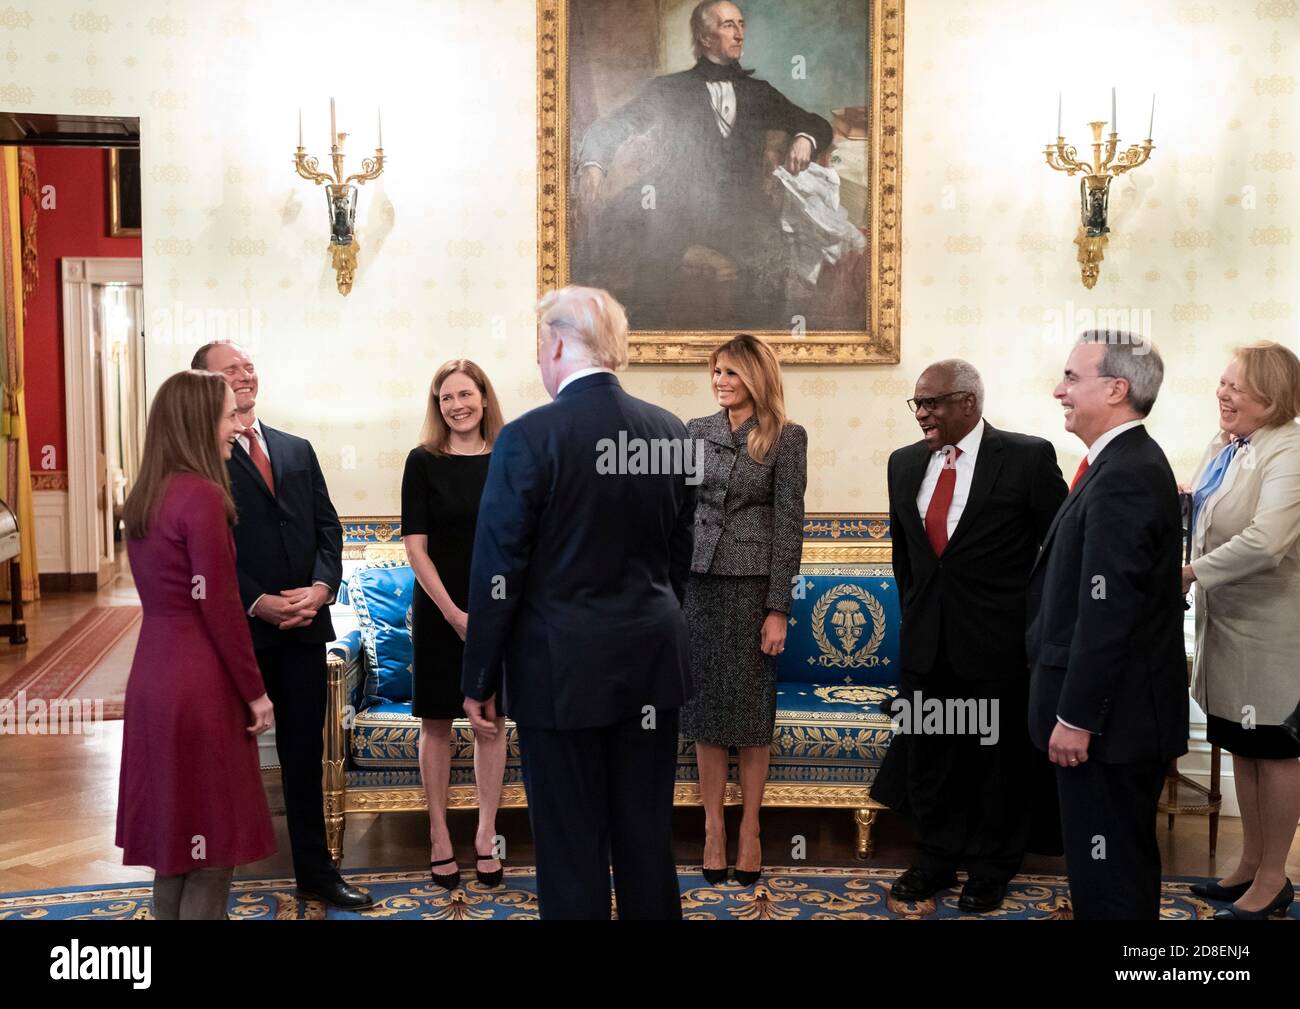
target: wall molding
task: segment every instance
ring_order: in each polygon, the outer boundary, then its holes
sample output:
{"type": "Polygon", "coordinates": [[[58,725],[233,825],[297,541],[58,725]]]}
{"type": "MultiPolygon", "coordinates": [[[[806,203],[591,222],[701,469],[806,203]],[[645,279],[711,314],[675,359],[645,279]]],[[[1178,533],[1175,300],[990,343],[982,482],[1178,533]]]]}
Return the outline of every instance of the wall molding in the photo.
{"type": "Polygon", "coordinates": [[[65,478],[63,489],[44,489],[36,487],[33,493],[33,506],[35,530],[37,571],[42,574],[42,588],[45,573],[56,574],[65,573],[69,570],[67,534],[68,528],[68,495],[65,478]]]}
{"type": "Polygon", "coordinates": [[[66,493],[68,489],[68,475],[66,470],[52,470],[50,471],[36,471],[32,473],[32,488],[34,492],[53,491],[61,491],[66,493]]]}
{"type": "Polygon", "coordinates": [[[68,572],[75,574],[99,572],[99,514],[96,504],[96,423],[99,377],[96,367],[92,321],[94,317],[93,287],[108,283],[143,284],[142,260],[137,258],[62,258],[62,325],[67,427],[66,469],[68,488],[67,540],[68,572]]]}

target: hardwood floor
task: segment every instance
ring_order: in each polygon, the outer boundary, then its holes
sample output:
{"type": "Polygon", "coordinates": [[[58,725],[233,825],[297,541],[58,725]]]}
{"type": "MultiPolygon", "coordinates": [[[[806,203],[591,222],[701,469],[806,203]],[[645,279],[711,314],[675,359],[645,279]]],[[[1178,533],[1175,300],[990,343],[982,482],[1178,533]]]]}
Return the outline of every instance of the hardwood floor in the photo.
{"type": "MultiPolygon", "coordinates": [[[[151,879],[151,869],[121,865],[121,851],[113,845],[122,721],[104,722],[94,736],[0,736],[0,892],[151,879]]],[[[809,865],[853,864],[854,827],[847,810],[772,810],[764,811],[764,860],[770,864],[789,864],[795,837],[805,837],[809,865]]],[[[414,867],[428,864],[428,820],[422,813],[349,816],[344,867],[414,867]]],[[[22,650],[0,643],[0,683],[93,605],[122,605],[136,600],[128,574],[102,592],[48,596],[28,609],[30,643],[22,650]]],[[[1168,833],[1162,816],[1159,833],[1167,875],[1221,875],[1235,864],[1242,844],[1239,820],[1222,818],[1216,860],[1209,859],[1207,820],[1184,815],[1168,833]]],[[[291,867],[277,774],[269,771],[266,780],[280,846],[276,856],[241,868],[240,875],[289,875],[291,867]]],[[[910,839],[907,827],[891,814],[881,813],[876,826],[877,852],[869,864],[903,866],[909,862],[910,839]]],[[[698,864],[702,854],[703,814],[699,809],[678,809],[673,822],[677,857],[680,864],[698,864]]],[[[530,864],[533,855],[526,810],[502,811],[497,829],[507,840],[507,859],[515,864],[530,864]]],[[[472,870],[475,815],[471,810],[451,813],[450,827],[463,872],[472,870]]],[[[1031,856],[1024,868],[1026,872],[1064,872],[1061,860],[1031,856]]],[[[1287,871],[1300,882],[1300,837],[1291,848],[1287,871]]],[[[733,858],[739,810],[729,811],[730,844],[733,858]]]]}

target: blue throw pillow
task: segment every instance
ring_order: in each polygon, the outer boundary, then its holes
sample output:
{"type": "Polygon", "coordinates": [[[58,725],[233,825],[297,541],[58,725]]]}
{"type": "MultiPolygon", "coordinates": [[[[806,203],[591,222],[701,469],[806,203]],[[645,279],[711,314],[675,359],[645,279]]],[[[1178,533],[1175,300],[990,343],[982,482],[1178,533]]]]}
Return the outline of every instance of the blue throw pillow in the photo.
{"type": "Polygon", "coordinates": [[[356,614],[366,658],[366,672],[363,707],[385,702],[411,701],[413,652],[410,630],[410,615],[415,581],[412,568],[406,562],[362,566],[354,571],[348,583],[348,601],[356,614]]]}

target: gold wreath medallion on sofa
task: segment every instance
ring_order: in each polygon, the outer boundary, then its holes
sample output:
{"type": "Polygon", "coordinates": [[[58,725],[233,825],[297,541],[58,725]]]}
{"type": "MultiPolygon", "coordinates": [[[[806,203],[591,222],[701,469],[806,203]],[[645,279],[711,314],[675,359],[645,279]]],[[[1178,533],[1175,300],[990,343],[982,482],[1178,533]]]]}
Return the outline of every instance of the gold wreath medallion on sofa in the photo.
{"type": "Polygon", "coordinates": [[[841,583],[827,592],[819,599],[812,612],[813,636],[822,654],[816,659],[823,667],[854,668],[873,667],[879,664],[879,658],[875,653],[883,641],[886,629],[886,617],[882,606],[878,600],[859,586],[849,583],[841,583]],[[861,650],[853,654],[868,619],[861,611],[864,605],[871,621],[873,633],[861,650]],[[842,648],[836,646],[828,637],[825,626],[828,611],[833,605],[834,609],[829,621],[842,648]]]}

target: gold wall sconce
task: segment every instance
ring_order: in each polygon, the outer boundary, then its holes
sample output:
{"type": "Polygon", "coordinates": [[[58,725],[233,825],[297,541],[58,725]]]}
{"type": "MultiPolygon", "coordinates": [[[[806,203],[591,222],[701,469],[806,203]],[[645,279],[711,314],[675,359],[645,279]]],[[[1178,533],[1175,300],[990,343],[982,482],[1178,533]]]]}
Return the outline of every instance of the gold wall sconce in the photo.
{"type": "Polygon", "coordinates": [[[1066,145],[1061,122],[1061,98],[1058,92],[1058,118],[1056,143],[1046,145],[1044,152],[1047,166],[1071,176],[1083,172],[1080,183],[1081,223],[1074,242],[1078,247],[1077,258],[1081,268],[1081,279],[1086,289],[1092,289],[1097,281],[1108,238],[1108,201],[1110,184],[1114,178],[1147,162],[1153,149],[1152,138],[1155,98],[1153,94],[1148,136],[1142,144],[1132,146],[1120,154],[1116,120],[1116,94],[1112,87],[1112,106],[1111,131],[1104,141],[1102,134],[1106,121],[1088,122],[1092,132],[1093,158],[1091,162],[1077,160],[1076,147],[1066,145]]]}
{"type": "Polygon", "coordinates": [[[374,157],[362,159],[362,171],[344,177],[344,147],[348,134],[336,132],[335,101],[331,96],[330,109],[332,175],[318,170],[317,158],[307,156],[303,142],[302,113],[299,109],[299,143],[294,156],[294,167],[300,176],[318,185],[325,184],[330,230],[329,248],[340,294],[347,296],[353,285],[359,247],[355,237],[355,221],[358,193],[358,184],[377,178],[383,171],[385,159],[382,143],[382,113],[378,114],[378,137],[374,157]]]}

